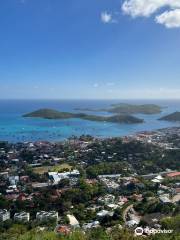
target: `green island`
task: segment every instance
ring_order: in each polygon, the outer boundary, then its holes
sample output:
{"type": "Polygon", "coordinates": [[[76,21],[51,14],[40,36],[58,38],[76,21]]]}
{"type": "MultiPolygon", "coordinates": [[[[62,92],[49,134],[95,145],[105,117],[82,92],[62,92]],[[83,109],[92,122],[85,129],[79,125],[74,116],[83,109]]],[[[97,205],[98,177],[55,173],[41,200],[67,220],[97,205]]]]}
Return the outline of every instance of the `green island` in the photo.
{"type": "Polygon", "coordinates": [[[180,112],[174,112],[174,113],[167,115],[159,119],[160,120],[169,121],[178,122],[179,121],[180,123],[180,112]]]}
{"type": "Polygon", "coordinates": [[[90,115],[83,113],[77,113],[61,112],[56,110],[50,109],[39,109],[39,110],[23,115],[23,117],[39,118],[50,119],[64,119],[77,118],[85,120],[94,121],[104,122],[123,123],[132,124],[139,123],[143,123],[144,120],[130,115],[124,115],[126,114],[121,115],[117,115],[106,117],[104,116],[90,115]]]}
{"type": "Polygon", "coordinates": [[[155,104],[149,104],[137,105],[124,103],[121,103],[117,104],[112,104],[110,108],[102,109],[95,109],[85,108],[83,109],[77,108],[74,110],[88,111],[92,111],[96,112],[98,111],[102,111],[119,114],[157,114],[162,112],[162,107],[155,104]]]}

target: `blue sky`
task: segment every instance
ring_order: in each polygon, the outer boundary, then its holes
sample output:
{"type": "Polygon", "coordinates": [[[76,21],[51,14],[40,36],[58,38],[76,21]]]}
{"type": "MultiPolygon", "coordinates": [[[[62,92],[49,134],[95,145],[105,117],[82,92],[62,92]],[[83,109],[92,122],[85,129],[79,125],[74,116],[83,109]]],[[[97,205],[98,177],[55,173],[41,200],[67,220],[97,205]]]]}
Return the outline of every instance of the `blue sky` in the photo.
{"type": "Polygon", "coordinates": [[[0,98],[87,98],[116,98],[180,98],[180,2],[172,0],[170,4],[166,4],[167,0],[81,0],[6,0],[0,2],[0,98]]]}

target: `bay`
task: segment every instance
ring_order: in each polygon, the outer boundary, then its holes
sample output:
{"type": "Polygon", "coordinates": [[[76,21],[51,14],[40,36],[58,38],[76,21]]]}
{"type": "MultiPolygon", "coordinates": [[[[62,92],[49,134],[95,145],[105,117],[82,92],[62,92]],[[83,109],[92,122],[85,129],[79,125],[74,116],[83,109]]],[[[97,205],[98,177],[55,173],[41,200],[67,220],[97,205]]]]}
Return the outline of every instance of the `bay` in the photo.
{"type": "MultiPolygon", "coordinates": [[[[163,121],[158,121],[159,118],[175,111],[180,111],[180,100],[0,100],[0,140],[12,142],[33,141],[45,140],[50,141],[60,141],[72,136],[72,135],[79,136],[87,134],[97,137],[105,138],[106,137],[115,137],[129,135],[141,131],[147,131],[170,127],[176,126],[180,126],[180,123],[175,123],[163,121]],[[52,108],[60,111],[73,112],[81,112],[74,109],[79,108],[94,108],[99,109],[108,107],[112,104],[121,102],[135,104],[140,104],[153,103],[164,107],[162,113],[158,114],[150,115],[136,114],[136,116],[145,120],[145,122],[141,124],[123,124],[95,122],[78,119],[52,120],[43,119],[23,118],[22,115],[41,108],[52,108]]],[[[106,112],[96,112],[89,114],[108,115],[106,112]]]]}

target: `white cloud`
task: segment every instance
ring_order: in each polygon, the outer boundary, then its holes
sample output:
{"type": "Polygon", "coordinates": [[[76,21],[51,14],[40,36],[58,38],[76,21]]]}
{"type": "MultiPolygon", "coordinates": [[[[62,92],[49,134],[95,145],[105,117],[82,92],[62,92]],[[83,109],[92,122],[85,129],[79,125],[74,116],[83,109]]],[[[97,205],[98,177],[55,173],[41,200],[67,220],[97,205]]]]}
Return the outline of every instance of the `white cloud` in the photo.
{"type": "Polygon", "coordinates": [[[122,10],[125,14],[129,15],[134,18],[137,17],[149,17],[164,8],[169,8],[167,9],[162,11],[162,13],[155,16],[155,22],[163,25],[168,28],[180,28],[180,0],[125,0],[123,4],[122,5],[122,10]]]}
{"type": "Polygon", "coordinates": [[[132,16],[133,17],[143,16],[144,17],[148,17],[154,13],[158,10],[164,7],[176,8],[180,8],[180,0],[125,0],[125,1],[122,6],[122,9],[124,13],[132,16]]]}
{"type": "Polygon", "coordinates": [[[113,15],[107,12],[102,12],[101,15],[101,21],[104,23],[109,23],[113,22],[112,16],[113,15]]]}
{"type": "Polygon", "coordinates": [[[180,27],[180,9],[174,9],[176,10],[166,11],[163,13],[157,16],[156,17],[156,21],[157,23],[165,25],[168,28],[176,28],[180,27]]]}

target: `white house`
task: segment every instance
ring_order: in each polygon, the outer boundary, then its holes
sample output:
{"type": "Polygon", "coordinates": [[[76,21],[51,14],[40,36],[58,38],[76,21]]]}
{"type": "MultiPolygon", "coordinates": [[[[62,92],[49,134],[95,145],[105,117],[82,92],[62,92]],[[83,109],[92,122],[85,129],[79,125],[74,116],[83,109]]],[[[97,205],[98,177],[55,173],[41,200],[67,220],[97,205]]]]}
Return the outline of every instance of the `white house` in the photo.
{"type": "Polygon", "coordinates": [[[82,228],[85,230],[86,230],[99,227],[100,226],[100,222],[98,221],[94,221],[89,223],[83,224],[82,228]]]}
{"type": "Polygon", "coordinates": [[[30,218],[30,213],[25,212],[21,212],[19,213],[15,213],[14,216],[14,220],[17,221],[29,222],[30,218]]]}
{"type": "Polygon", "coordinates": [[[5,209],[0,209],[0,222],[3,222],[10,219],[10,212],[5,209]]]}
{"type": "Polygon", "coordinates": [[[58,220],[58,212],[54,211],[47,212],[45,211],[39,211],[41,212],[37,212],[36,215],[36,219],[40,221],[52,220],[53,219],[58,220]]]}
{"type": "Polygon", "coordinates": [[[98,217],[102,218],[106,216],[111,216],[112,217],[114,213],[114,212],[109,211],[105,210],[103,210],[97,213],[97,215],[98,217]]]}
{"type": "Polygon", "coordinates": [[[77,219],[76,219],[74,215],[69,215],[68,213],[67,217],[69,221],[69,223],[71,226],[72,227],[77,228],[75,227],[79,227],[79,223],[77,219]]]}
{"type": "Polygon", "coordinates": [[[58,184],[62,179],[68,179],[74,177],[78,177],[80,174],[78,170],[74,170],[72,171],[64,172],[60,173],[56,172],[49,172],[48,174],[51,180],[52,179],[54,183],[54,184],[58,184]]]}

